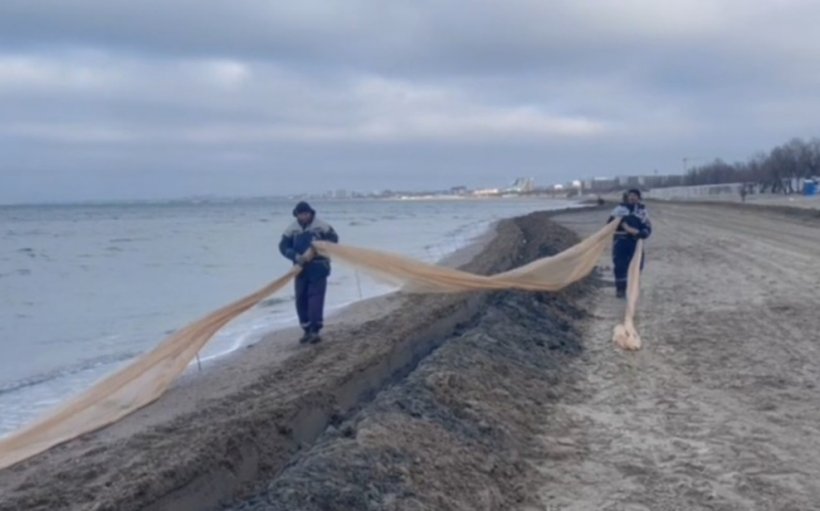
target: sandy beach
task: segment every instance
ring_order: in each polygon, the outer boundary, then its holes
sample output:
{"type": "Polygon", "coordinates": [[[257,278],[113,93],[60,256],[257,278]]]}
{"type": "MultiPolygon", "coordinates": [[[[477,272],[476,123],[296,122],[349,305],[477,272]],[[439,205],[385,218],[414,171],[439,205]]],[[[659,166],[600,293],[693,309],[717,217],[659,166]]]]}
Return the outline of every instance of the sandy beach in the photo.
{"type": "MultiPolygon", "coordinates": [[[[820,418],[817,284],[820,280],[820,224],[815,210],[738,205],[650,203],[656,232],[649,244],[638,322],[646,347],[636,354],[615,351],[610,334],[624,308],[611,291],[611,264],[605,257],[596,275],[558,294],[514,293],[425,296],[390,295],[354,305],[334,320],[322,345],[306,347],[295,344],[296,331],[279,331],[205,372],[186,377],[159,401],[107,429],[85,436],[0,473],[0,509],[155,510],[239,509],[243,510],[602,509],[810,509],[820,498],[820,418]]],[[[564,249],[602,226],[609,209],[594,208],[557,213],[541,213],[499,223],[495,235],[459,255],[470,271],[492,274],[564,249]]]]}

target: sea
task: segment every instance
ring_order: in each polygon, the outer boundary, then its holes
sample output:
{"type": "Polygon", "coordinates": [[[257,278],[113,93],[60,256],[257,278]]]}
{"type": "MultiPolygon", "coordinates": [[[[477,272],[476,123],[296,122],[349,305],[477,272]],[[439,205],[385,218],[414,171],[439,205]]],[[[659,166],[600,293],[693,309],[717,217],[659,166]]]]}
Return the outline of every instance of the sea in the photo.
{"type": "MultiPolygon", "coordinates": [[[[266,199],[239,199],[93,204],[0,206],[0,437],[11,432],[155,346],[172,332],[220,307],[259,288],[288,270],[290,265],[277,251],[282,232],[292,220],[293,201],[266,199]]],[[[495,198],[479,200],[343,200],[312,203],[321,218],[335,227],[342,243],[393,252],[431,263],[437,262],[480,237],[498,220],[535,211],[571,207],[571,202],[532,198],[495,198]]],[[[247,344],[258,342],[267,332],[297,325],[291,288],[269,298],[221,330],[199,355],[203,368],[247,344]]],[[[330,278],[327,305],[329,315],[354,302],[394,291],[390,286],[337,263],[330,278]]]]}

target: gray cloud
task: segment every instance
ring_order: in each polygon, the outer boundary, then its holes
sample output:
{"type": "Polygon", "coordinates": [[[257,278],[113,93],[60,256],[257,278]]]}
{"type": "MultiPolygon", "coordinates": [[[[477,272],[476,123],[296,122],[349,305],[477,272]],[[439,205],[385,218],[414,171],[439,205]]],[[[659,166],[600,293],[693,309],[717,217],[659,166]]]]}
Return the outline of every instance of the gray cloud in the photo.
{"type": "Polygon", "coordinates": [[[741,158],[793,136],[815,136],[820,108],[820,72],[815,64],[820,41],[812,35],[820,6],[812,2],[753,3],[736,1],[515,2],[279,2],[150,1],[135,3],[95,1],[5,1],[0,12],[0,201],[165,196],[211,193],[251,194],[305,191],[319,182],[327,188],[410,188],[506,182],[518,175],[534,175],[542,184],[580,176],[679,170],[682,156],[741,158]]]}

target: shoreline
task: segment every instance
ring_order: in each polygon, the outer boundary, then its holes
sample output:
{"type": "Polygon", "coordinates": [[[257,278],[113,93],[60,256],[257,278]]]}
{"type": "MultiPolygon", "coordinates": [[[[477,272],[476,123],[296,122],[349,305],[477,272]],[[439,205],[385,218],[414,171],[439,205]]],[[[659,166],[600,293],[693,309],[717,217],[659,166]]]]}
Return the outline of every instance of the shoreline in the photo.
{"type": "MultiPolygon", "coordinates": [[[[101,431],[88,434],[0,472],[0,509],[59,509],[69,503],[71,508],[87,506],[94,502],[101,509],[200,509],[211,506],[255,480],[277,471],[291,456],[313,441],[331,424],[390,381],[408,372],[464,322],[476,315],[490,295],[406,295],[395,293],[353,304],[333,319],[324,343],[308,349],[295,344],[294,328],[271,332],[259,343],[241,348],[203,372],[187,371],[161,399],[101,431]],[[225,474],[226,463],[233,468],[225,474]]],[[[468,259],[467,269],[480,273],[494,273],[511,267],[522,236],[511,221],[505,219],[475,244],[450,255],[452,264],[468,259]]]]}
{"type": "MultiPolygon", "coordinates": [[[[136,199],[102,200],[55,201],[39,202],[0,203],[0,209],[51,207],[116,207],[126,205],[140,205],[215,204],[233,204],[239,202],[282,202],[288,204],[306,197],[300,196],[285,196],[281,197],[240,197],[188,198],[183,197],[164,199],[136,199]]],[[[557,197],[545,193],[545,195],[511,195],[463,196],[442,196],[441,200],[433,196],[426,196],[420,199],[433,201],[438,200],[450,201],[473,200],[479,201],[490,200],[503,200],[507,201],[526,200],[532,201],[537,200],[573,201],[573,198],[557,197]]],[[[396,197],[351,197],[342,199],[319,197],[305,199],[319,203],[341,203],[399,201],[407,200],[397,195],[396,197]]]]}

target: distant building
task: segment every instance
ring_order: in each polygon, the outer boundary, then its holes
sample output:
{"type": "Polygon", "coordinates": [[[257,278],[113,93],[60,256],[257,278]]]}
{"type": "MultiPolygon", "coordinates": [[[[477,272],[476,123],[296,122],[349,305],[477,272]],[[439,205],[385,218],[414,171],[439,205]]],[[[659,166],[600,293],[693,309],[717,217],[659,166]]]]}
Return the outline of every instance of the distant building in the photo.
{"type": "Polygon", "coordinates": [[[617,178],[618,186],[622,188],[639,187],[642,185],[642,180],[640,176],[622,176],[617,178]]]}
{"type": "Polygon", "coordinates": [[[535,189],[535,180],[532,178],[517,178],[513,183],[511,187],[505,190],[506,192],[517,193],[532,193],[535,189]]]}
{"type": "Polygon", "coordinates": [[[473,191],[473,195],[478,196],[491,196],[498,195],[501,193],[500,189],[496,188],[489,188],[485,189],[481,189],[473,191]]]}
{"type": "Polygon", "coordinates": [[[680,175],[651,175],[649,176],[641,176],[641,185],[649,189],[656,188],[682,186],[684,183],[684,176],[680,175]]]}
{"type": "Polygon", "coordinates": [[[466,195],[470,192],[466,186],[456,186],[451,188],[450,187],[449,193],[452,195],[463,196],[461,195],[466,195]]]}
{"type": "Polygon", "coordinates": [[[596,178],[586,180],[583,184],[583,190],[588,193],[604,193],[611,192],[619,187],[615,178],[598,177],[596,178]]]}

